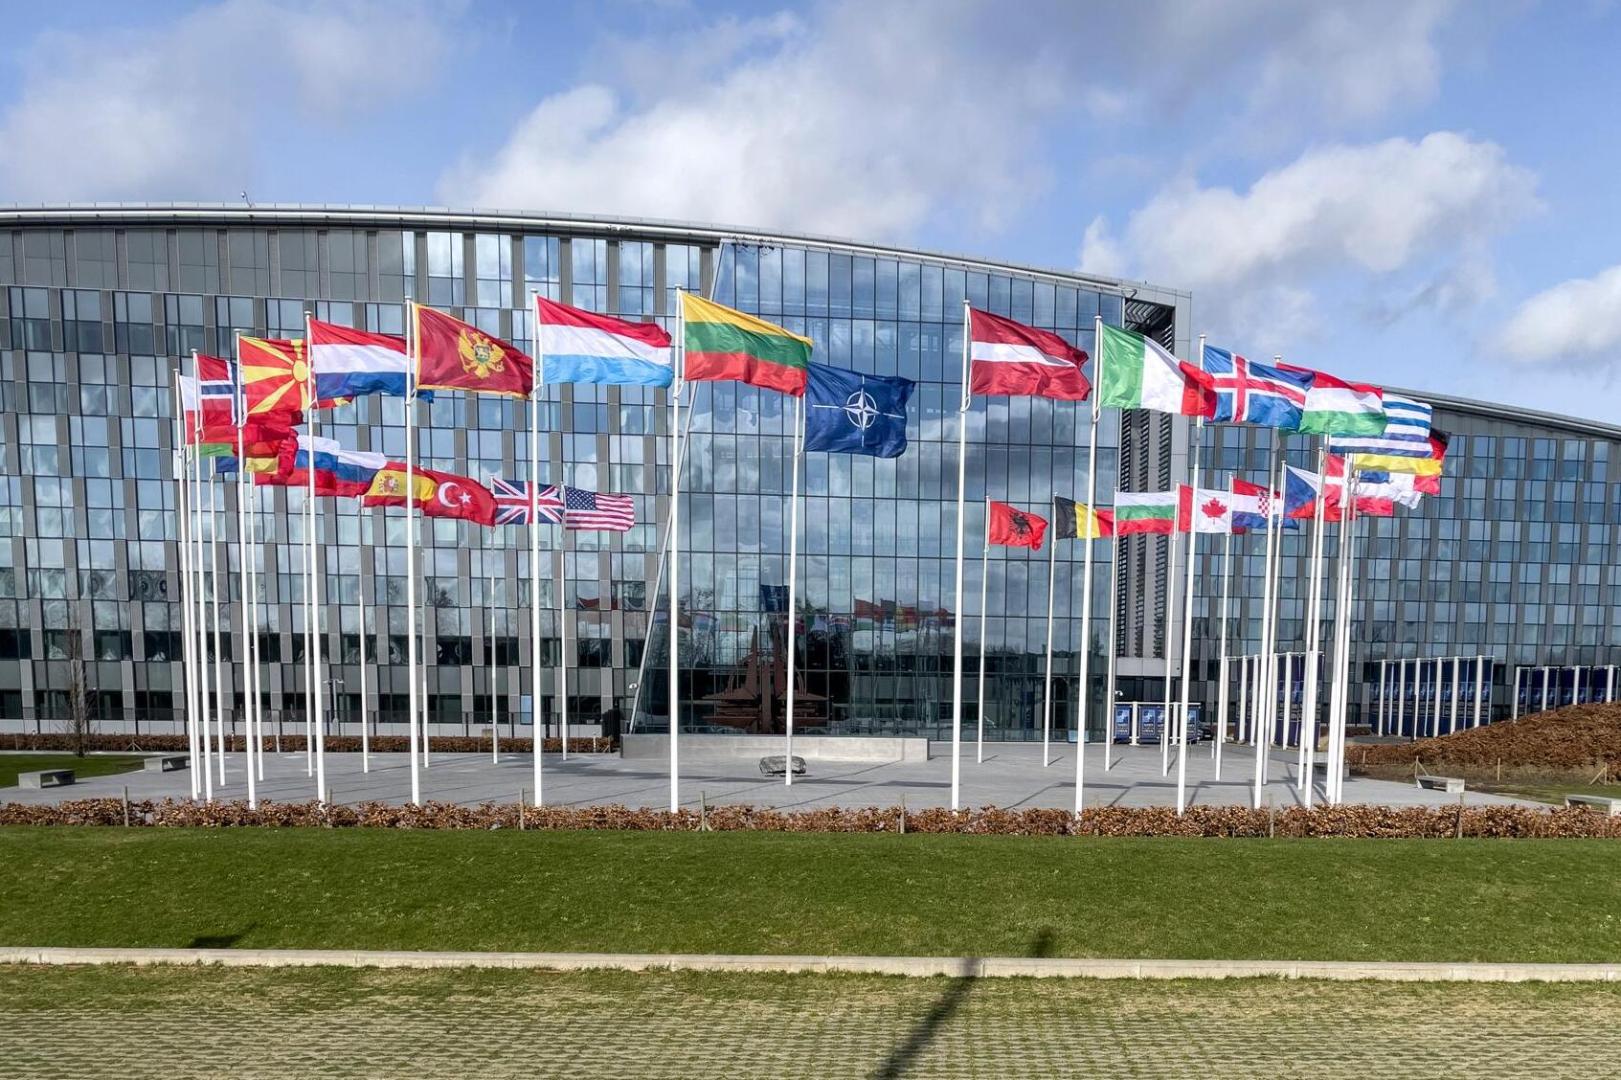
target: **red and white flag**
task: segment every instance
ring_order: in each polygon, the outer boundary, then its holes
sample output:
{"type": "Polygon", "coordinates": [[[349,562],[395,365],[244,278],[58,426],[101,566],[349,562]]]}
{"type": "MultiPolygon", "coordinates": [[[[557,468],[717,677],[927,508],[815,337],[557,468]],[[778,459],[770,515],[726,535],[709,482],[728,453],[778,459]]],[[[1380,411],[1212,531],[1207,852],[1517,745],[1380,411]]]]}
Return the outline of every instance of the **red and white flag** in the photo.
{"type": "Polygon", "coordinates": [[[1090,393],[1091,384],[1081,369],[1088,359],[1086,352],[1069,344],[1057,335],[975,309],[970,309],[970,389],[972,394],[998,396],[1037,396],[1065,400],[1085,400],[1090,393]]]}
{"type": "Polygon", "coordinates": [[[1233,499],[1229,492],[1221,489],[1194,488],[1183,483],[1179,488],[1178,532],[1187,532],[1226,534],[1232,530],[1233,520],[1233,499]]]}

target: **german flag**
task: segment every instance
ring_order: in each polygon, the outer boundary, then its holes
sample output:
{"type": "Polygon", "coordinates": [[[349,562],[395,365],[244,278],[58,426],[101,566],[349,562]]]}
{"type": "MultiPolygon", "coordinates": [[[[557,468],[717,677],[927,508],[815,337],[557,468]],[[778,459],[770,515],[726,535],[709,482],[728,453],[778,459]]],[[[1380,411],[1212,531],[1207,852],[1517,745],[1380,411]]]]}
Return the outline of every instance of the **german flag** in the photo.
{"type": "Polygon", "coordinates": [[[1085,505],[1066,498],[1054,496],[1054,539],[1095,539],[1112,537],[1114,533],[1114,514],[1107,510],[1091,510],[1085,505]]]}

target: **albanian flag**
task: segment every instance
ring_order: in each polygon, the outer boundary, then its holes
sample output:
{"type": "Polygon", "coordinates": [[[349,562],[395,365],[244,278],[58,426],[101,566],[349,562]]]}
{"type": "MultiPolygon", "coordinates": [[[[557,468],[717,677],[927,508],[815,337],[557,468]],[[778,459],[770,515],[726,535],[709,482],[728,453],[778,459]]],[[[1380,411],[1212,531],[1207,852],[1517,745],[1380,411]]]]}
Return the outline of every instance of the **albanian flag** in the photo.
{"type": "Polygon", "coordinates": [[[990,512],[988,522],[988,542],[1008,546],[1024,547],[1040,551],[1047,524],[1045,519],[1018,509],[1008,504],[993,501],[989,503],[990,512]]]}

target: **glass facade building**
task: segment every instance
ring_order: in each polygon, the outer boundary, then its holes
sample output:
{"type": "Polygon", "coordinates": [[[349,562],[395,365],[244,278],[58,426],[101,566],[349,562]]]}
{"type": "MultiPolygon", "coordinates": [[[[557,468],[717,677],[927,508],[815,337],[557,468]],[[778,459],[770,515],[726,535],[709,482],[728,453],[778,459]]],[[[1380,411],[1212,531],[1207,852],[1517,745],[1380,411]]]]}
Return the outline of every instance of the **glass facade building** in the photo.
{"type": "MultiPolygon", "coordinates": [[[[678,223],[355,207],[108,206],[0,210],[0,732],[62,727],[75,655],[82,656],[90,708],[102,726],[179,731],[183,698],[171,375],[191,349],[229,356],[236,332],[301,337],[304,315],[398,334],[408,296],[445,309],[527,348],[531,292],[594,310],[670,324],[676,289],[699,290],[815,339],[817,362],[916,380],[905,456],[891,460],[813,453],[804,458],[798,623],[800,731],[949,735],[952,637],[960,621],[966,640],[965,722],[976,723],[984,499],[1003,500],[1045,516],[1053,494],[1085,500],[1090,406],[1023,398],[976,399],[968,415],[967,560],[961,612],[953,589],[963,301],[1057,333],[1091,352],[1094,317],[1142,331],[1187,356],[1190,297],[1172,289],[816,237],[766,235],[678,223]]],[[[530,465],[524,402],[450,394],[418,409],[422,464],[471,476],[543,481],[634,495],[639,524],[623,535],[542,530],[543,562],[532,575],[524,529],[424,521],[420,626],[431,721],[446,733],[555,722],[560,667],[567,663],[570,719],[609,730],[663,730],[668,723],[661,555],[670,488],[670,406],[663,390],[565,385],[543,395],[541,462],[530,465]],[[544,670],[528,670],[530,587],[540,590],[544,670]]],[[[1442,495],[1394,519],[1369,522],[1355,620],[1358,704],[1367,702],[1380,658],[1482,653],[1498,659],[1498,713],[1512,664],[1612,662],[1606,641],[1621,621],[1615,530],[1621,522],[1621,478],[1606,475],[1619,428],[1438,400],[1437,423],[1455,435],[1442,495]]],[[[681,514],[683,730],[779,731],[783,696],[791,401],[736,384],[697,384],[692,396],[681,514]]],[[[323,499],[318,530],[335,726],[403,724],[406,698],[403,515],[323,499]],[[369,701],[360,701],[361,597],[367,604],[369,701]]],[[[261,544],[248,554],[264,572],[245,629],[236,573],[220,578],[233,601],[221,651],[236,659],[244,632],[260,639],[266,716],[303,722],[302,490],[249,488],[261,544]]],[[[1040,738],[1049,553],[997,548],[987,558],[985,719],[991,738],[1040,738]]],[[[1182,645],[1157,615],[1168,582],[1165,541],[1139,538],[1095,551],[1092,700],[1102,703],[1109,605],[1118,613],[1120,698],[1154,700],[1182,645]]],[[[1115,487],[1158,489],[1183,477],[1193,430],[1173,417],[1106,412],[1099,432],[1098,503],[1115,487]]],[[[1082,546],[1062,540],[1055,551],[1054,724],[1068,729],[1076,712],[1082,546]]],[[[318,433],[355,448],[404,457],[403,403],[372,397],[318,415],[318,433]]],[[[1195,697],[1214,704],[1221,547],[1205,540],[1193,617],[1195,697]]],[[[1232,652],[1251,650],[1259,636],[1260,541],[1237,543],[1232,652]]],[[[1271,433],[1205,428],[1205,470],[1263,472],[1271,433]]],[[[1286,540],[1280,649],[1304,637],[1299,540],[1286,540]]],[[[221,539],[235,538],[236,483],[220,480],[221,539]]],[[[240,715],[242,672],[227,678],[227,710],[240,715]]],[[[1297,436],[1290,459],[1309,467],[1312,449],[1297,436]]]]}
{"type": "MultiPolygon", "coordinates": [[[[768,236],[669,223],[357,208],[124,206],[0,212],[0,719],[10,730],[60,727],[67,710],[71,656],[83,656],[90,707],[101,724],[175,731],[183,701],[171,375],[191,349],[229,356],[235,332],[300,337],[305,314],[366,329],[400,333],[405,299],[417,297],[527,348],[531,292],[590,309],[669,324],[677,289],[699,290],[814,338],[818,362],[916,379],[906,455],[893,460],[810,453],[804,458],[801,555],[801,729],[939,734],[949,720],[956,468],[963,301],[1052,330],[1090,351],[1095,317],[1140,327],[1183,349],[1187,295],[1152,287],[811,237],[768,236]]],[[[484,728],[493,710],[514,731],[557,717],[558,666],[568,662],[571,719],[656,730],[668,725],[665,627],[655,611],[670,482],[668,394],[638,387],[563,386],[545,393],[541,464],[530,468],[525,403],[447,393],[418,410],[423,465],[475,476],[541,480],[635,495],[639,525],[622,535],[543,530],[543,563],[531,576],[523,529],[424,522],[422,641],[430,716],[440,732],[484,728]],[[545,607],[539,686],[528,669],[530,581],[545,607]]],[[[779,395],[729,383],[695,386],[682,491],[683,728],[771,731],[781,724],[791,403],[779,395]]],[[[384,725],[403,721],[406,701],[403,518],[323,499],[318,533],[336,722],[352,725],[360,716],[360,598],[376,662],[366,705],[384,725]]],[[[983,501],[988,495],[1042,513],[1052,495],[1083,496],[1090,409],[1070,402],[978,399],[969,415],[967,655],[977,662],[983,501]]],[[[262,581],[244,631],[237,575],[221,575],[233,604],[221,651],[235,659],[241,633],[258,633],[266,666],[263,704],[272,718],[303,719],[302,491],[250,487],[262,581]]],[[[1039,737],[1048,553],[990,552],[986,713],[994,736],[1039,737]]],[[[1056,557],[1056,723],[1074,714],[1081,550],[1064,542],[1056,557]]],[[[404,456],[402,402],[373,397],[318,415],[318,433],[355,448],[404,456]]],[[[1114,485],[1118,424],[1111,414],[1100,432],[1099,491],[1114,485]]],[[[236,483],[218,480],[221,539],[235,537],[236,483]]],[[[1095,602],[1106,603],[1109,553],[1100,545],[1095,602]]],[[[227,679],[228,710],[242,708],[240,669],[227,679]]],[[[1092,634],[1101,670],[1102,620],[1092,634]]]]}

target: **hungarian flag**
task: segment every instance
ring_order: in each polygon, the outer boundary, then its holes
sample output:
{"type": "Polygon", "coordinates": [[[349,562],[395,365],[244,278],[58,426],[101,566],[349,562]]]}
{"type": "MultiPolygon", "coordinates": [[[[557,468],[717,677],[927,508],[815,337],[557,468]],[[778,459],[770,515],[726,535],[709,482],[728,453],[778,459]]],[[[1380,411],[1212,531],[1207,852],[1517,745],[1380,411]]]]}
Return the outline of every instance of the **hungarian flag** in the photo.
{"type": "Polygon", "coordinates": [[[1195,366],[1179,360],[1157,343],[1138,333],[1104,325],[1098,348],[1097,374],[1101,405],[1122,409],[1145,409],[1175,414],[1209,418],[1215,416],[1217,397],[1213,377],[1195,366]]]}
{"type": "Polygon", "coordinates": [[[1085,400],[1090,393],[1091,384],[1081,370],[1089,356],[1053,333],[1031,327],[982,311],[970,308],[970,391],[977,395],[1010,396],[1037,396],[1066,400],[1085,400]]]}
{"type": "Polygon", "coordinates": [[[1233,500],[1225,489],[1195,488],[1182,483],[1178,487],[1178,532],[1187,532],[1225,534],[1231,531],[1233,518],[1233,500]]]}
{"type": "Polygon", "coordinates": [[[1298,429],[1300,433],[1336,436],[1373,436],[1385,433],[1387,421],[1380,388],[1367,384],[1351,383],[1323,372],[1287,364],[1279,364],[1283,370],[1309,375],[1311,379],[1298,429]]]}
{"type": "MultiPolygon", "coordinates": [[[[492,494],[482,485],[468,477],[418,468],[414,470],[411,487],[416,507],[426,516],[460,519],[483,525],[494,525],[497,514],[497,504],[492,494]]],[[[367,507],[406,506],[407,470],[403,463],[390,462],[376,472],[369,487],[362,495],[362,506],[367,507]]]]}
{"type": "Polygon", "coordinates": [[[684,363],[683,378],[696,381],[734,381],[795,396],[804,396],[808,378],[808,367],[814,344],[811,339],[795,334],[782,327],[683,291],[680,295],[683,325],[684,363]]]}
{"type": "Polygon", "coordinates": [[[995,544],[1040,550],[1047,524],[1045,519],[1018,509],[1008,504],[993,501],[989,504],[988,541],[995,544]]]}
{"type": "Polygon", "coordinates": [[[523,397],[529,396],[533,386],[533,360],[507,342],[492,336],[463,321],[431,308],[413,305],[417,359],[417,386],[421,389],[449,389],[523,397]]]}
{"type": "Polygon", "coordinates": [[[1073,500],[1054,496],[1054,539],[1092,539],[1107,538],[1114,535],[1114,514],[1107,510],[1094,510],[1073,500]]]}
{"type": "Polygon", "coordinates": [[[1169,535],[1176,531],[1180,498],[1178,490],[1160,492],[1116,492],[1114,509],[1116,534],[1120,536],[1153,534],[1169,535]]]}

